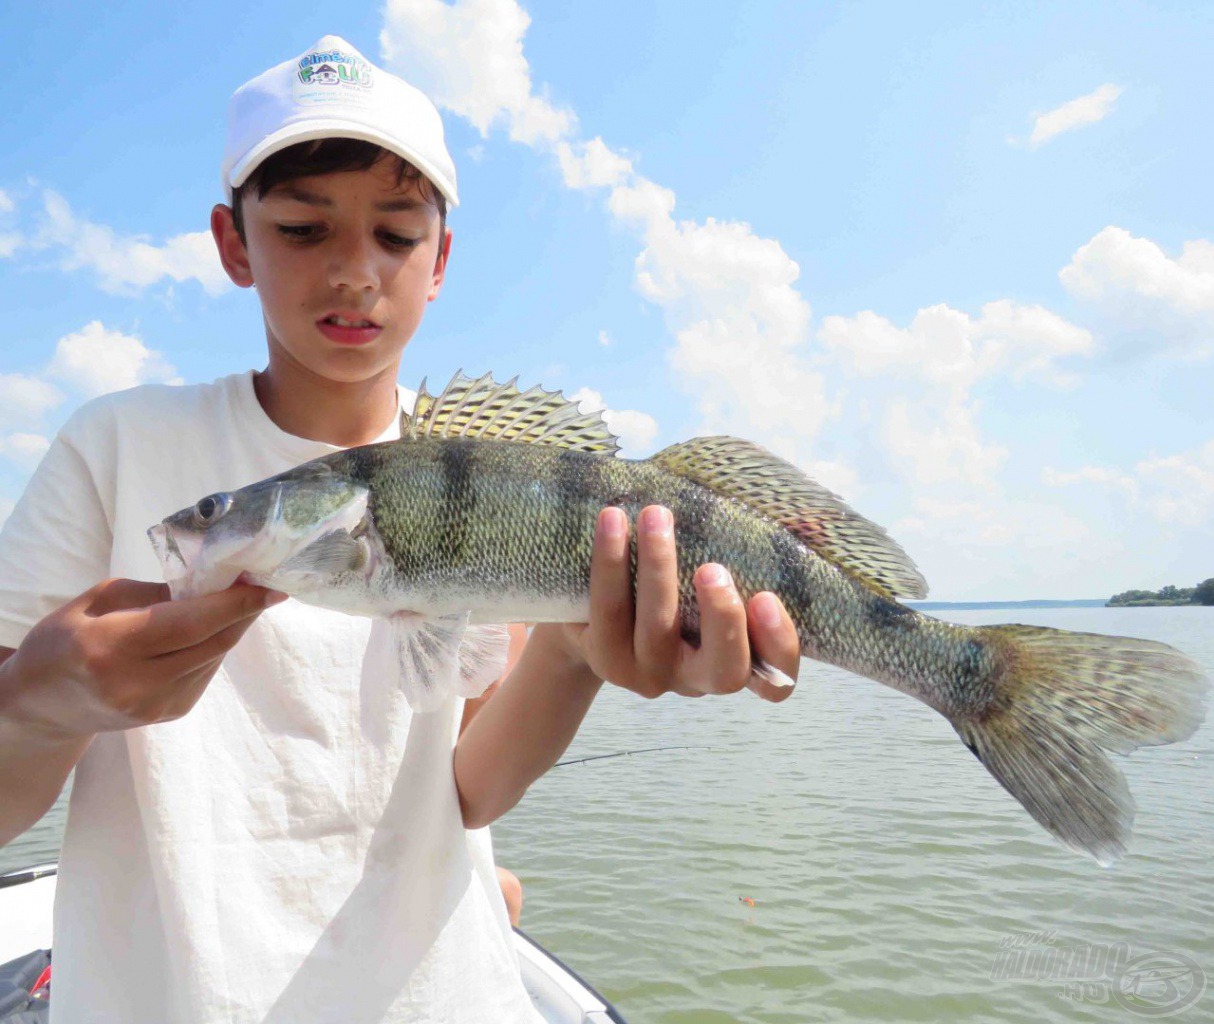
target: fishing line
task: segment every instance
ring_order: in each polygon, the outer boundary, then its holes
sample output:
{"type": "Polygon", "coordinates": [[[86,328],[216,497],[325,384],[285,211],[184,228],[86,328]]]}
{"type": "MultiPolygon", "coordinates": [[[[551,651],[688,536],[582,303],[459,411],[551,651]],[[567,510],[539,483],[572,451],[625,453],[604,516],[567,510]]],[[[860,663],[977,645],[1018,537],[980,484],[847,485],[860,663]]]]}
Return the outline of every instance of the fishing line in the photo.
{"type": "Polygon", "coordinates": [[[552,767],[558,767],[598,760],[651,752],[656,752],[674,750],[710,750],[715,748],[701,745],[681,745],[679,746],[666,746],[633,750],[628,750],[573,759],[558,762],[552,767]]]}

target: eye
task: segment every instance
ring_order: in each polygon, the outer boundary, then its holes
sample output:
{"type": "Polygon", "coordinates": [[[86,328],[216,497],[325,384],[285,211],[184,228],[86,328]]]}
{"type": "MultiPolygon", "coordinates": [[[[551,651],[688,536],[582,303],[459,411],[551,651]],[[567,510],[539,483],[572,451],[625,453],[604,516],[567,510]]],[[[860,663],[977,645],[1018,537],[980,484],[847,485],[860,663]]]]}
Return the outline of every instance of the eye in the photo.
{"type": "Polygon", "coordinates": [[[422,240],[399,235],[395,233],[385,231],[380,234],[382,241],[390,248],[400,250],[405,250],[415,248],[422,240]]]}
{"type": "Polygon", "coordinates": [[[279,233],[290,241],[302,242],[315,240],[321,236],[322,230],[319,226],[310,224],[295,225],[279,224],[278,229],[279,233]]]}
{"type": "Polygon", "coordinates": [[[193,511],[193,520],[195,525],[202,528],[211,526],[225,515],[232,505],[232,496],[224,492],[205,497],[198,501],[193,511]]]}

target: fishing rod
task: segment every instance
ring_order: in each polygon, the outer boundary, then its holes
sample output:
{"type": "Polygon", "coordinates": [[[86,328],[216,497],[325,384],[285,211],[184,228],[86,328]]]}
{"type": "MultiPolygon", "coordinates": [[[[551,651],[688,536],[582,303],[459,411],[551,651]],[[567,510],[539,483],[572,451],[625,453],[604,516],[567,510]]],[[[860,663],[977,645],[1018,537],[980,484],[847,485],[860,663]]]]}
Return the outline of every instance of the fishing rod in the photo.
{"type": "Polygon", "coordinates": [[[558,762],[552,767],[558,767],[598,760],[645,753],[675,750],[689,750],[693,749],[704,750],[712,750],[711,746],[697,745],[681,745],[677,746],[666,746],[628,750],[573,759],[558,762]]]}

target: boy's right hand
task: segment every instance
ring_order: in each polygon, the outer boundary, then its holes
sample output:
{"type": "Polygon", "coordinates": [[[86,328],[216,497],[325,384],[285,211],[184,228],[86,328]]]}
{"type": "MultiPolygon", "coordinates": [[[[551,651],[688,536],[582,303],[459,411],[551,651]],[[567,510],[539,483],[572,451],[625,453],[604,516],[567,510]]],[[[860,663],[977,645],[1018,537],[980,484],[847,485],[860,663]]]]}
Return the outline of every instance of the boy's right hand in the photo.
{"type": "Polygon", "coordinates": [[[242,583],[206,596],[172,601],[166,585],[113,578],[99,584],[41,620],[2,667],[8,683],[0,701],[4,716],[45,734],[48,739],[65,740],[177,719],[193,708],[224,657],[264,609],[286,599],[287,595],[242,583]]]}

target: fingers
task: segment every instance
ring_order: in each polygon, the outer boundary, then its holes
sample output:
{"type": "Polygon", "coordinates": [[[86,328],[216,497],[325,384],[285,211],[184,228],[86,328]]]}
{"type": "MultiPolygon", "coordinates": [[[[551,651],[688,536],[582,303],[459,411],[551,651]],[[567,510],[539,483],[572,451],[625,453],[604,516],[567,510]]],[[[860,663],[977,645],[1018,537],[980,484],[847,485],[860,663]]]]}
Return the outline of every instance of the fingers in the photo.
{"type": "Polygon", "coordinates": [[[171,600],[168,585],[125,579],[108,579],[83,593],[73,604],[80,606],[89,616],[99,616],[122,610],[146,607],[171,600]]]}
{"type": "Polygon", "coordinates": [[[673,518],[668,508],[648,505],[638,517],[635,599],[631,582],[627,518],[619,508],[603,509],[598,519],[591,565],[589,625],[577,628],[576,641],[594,674],[649,698],[668,692],[689,696],[732,693],[748,686],[764,699],[778,702],[790,695],[800,659],[800,646],[794,625],[778,599],[772,594],[756,595],[748,605],[740,597],[727,569],[712,562],[699,567],[693,581],[699,613],[700,647],[693,648],[681,638],[678,562],[673,518]]]}
{"type": "Polygon", "coordinates": [[[598,519],[591,569],[590,596],[590,623],[579,641],[595,674],[649,698],[671,690],[684,691],[676,675],[683,651],[679,625],[679,601],[673,518],[666,508],[652,506],[644,508],[638,518],[636,583],[634,595],[627,516],[618,508],[603,509],[598,519]]]}
{"type": "Polygon", "coordinates": [[[701,645],[693,660],[696,683],[711,693],[733,693],[745,686],[751,675],[751,661],[748,637],[746,607],[738,595],[729,572],[721,565],[711,563],[699,566],[694,579],[700,615],[701,645]]]}
{"type": "Polygon", "coordinates": [[[130,617],[130,625],[138,629],[139,645],[143,654],[153,657],[191,648],[215,637],[237,623],[249,622],[268,607],[286,599],[287,595],[248,584],[236,584],[226,590],[194,598],[160,602],[142,610],[122,613],[130,617]]]}
{"type": "Polygon", "coordinates": [[[588,641],[596,669],[603,678],[626,679],[632,666],[634,612],[633,607],[628,520],[622,509],[604,508],[598,516],[591,564],[590,587],[590,621],[588,641]]]}
{"type": "Polygon", "coordinates": [[[197,667],[203,666],[212,661],[219,662],[239,641],[256,620],[257,615],[253,614],[241,618],[194,644],[156,656],[157,670],[173,677],[181,676],[197,667]]]}
{"type": "Polygon", "coordinates": [[[679,658],[681,644],[677,564],[673,516],[668,509],[658,506],[645,507],[638,517],[636,607],[636,618],[633,646],[635,658],[643,677],[650,677],[653,684],[662,685],[672,675],[679,658]]]}
{"type": "Polygon", "coordinates": [[[286,599],[286,595],[247,585],[195,599],[172,602],[166,586],[116,578],[103,582],[44,618],[26,636],[20,648],[30,721],[49,721],[61,733],[78,736],[131,728],[179,717],[194,705],[226,655],[267,606],[286,599]]]}
{"type": "Polygon", "coordinates": [[[754,650],[756,670],[747,685],[763,699],[775,702],[782,701],[792,694],[800,663],[800,643],[795,626],[780,600],[771,592],[763,592],[751,598],[747,610],[750,642],[754,650]]]}

